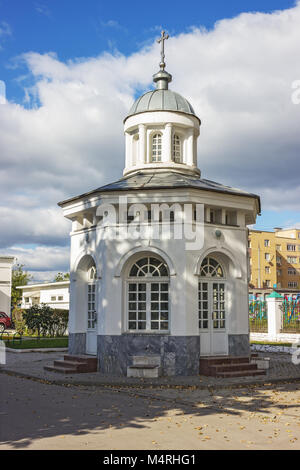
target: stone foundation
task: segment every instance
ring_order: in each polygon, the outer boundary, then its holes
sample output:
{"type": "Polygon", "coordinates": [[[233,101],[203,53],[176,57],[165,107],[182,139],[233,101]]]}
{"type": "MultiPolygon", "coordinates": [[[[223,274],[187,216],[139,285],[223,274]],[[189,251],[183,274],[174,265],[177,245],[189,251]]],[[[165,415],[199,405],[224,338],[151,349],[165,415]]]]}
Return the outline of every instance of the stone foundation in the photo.
{"type": "Polygon", "coordinates": [[[249,356],[250,354],[250,350],[249,335],[247,334],[242,334],[230,335],[229,333],[228,338],[228,354],[231,356],[249,356]]]}
{"type": "Polygon", "coordinates": [[[127,366],[132,365],[132,356],[157,355],[161,357],[161,365],[162,375],[167,376],[190,376],[199,374],[200,340],[199,335],[195,336],[180,336],[141,334],[125,334],[117,336],[112,336],[98,335],[97,340],[98,370],[102,375],[127,376],[127,366]]]}
{"type": "Polygon", "coordinates": [[[68,349],[68,353],[73,355],[78,354],[86,354],[86,333],[69,333],[68,349]]]}

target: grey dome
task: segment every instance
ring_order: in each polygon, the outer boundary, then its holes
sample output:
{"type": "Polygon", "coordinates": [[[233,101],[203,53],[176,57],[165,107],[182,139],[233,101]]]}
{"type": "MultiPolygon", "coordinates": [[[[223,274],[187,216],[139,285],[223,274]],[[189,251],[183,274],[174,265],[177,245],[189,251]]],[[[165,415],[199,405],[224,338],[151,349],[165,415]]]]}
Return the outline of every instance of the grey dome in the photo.
{"type": "Polygon", "coordinates": [[[195,115],[194,110],[190,103],[183,97],[177,93],[172,91],[168,89],[156,89],[151,91],[147,92],[136,100],[130,110],[128,116],[147,111],[154,111],[158,110],[171,111],[176,111],[183,112],[189,114],[195,115]]]}

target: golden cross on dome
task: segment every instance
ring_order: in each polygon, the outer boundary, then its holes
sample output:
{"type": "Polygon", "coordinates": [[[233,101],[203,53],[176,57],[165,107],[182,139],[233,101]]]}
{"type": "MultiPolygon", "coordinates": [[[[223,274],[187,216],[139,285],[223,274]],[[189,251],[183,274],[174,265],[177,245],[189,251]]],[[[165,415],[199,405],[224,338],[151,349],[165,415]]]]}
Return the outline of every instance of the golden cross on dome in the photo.
{"type": "Polygon", "coordinates": [[[169,35],[167,33],[165,36],[165,32],[164,29],[161,33],[161,37],[158,39],[157,40],[158,43],[161,43],[161,60],[160,67],[163,71],[166,65],[164,61],[165,57],[164,50],[164,41],[168,39],[169,37],[169,35]]]}

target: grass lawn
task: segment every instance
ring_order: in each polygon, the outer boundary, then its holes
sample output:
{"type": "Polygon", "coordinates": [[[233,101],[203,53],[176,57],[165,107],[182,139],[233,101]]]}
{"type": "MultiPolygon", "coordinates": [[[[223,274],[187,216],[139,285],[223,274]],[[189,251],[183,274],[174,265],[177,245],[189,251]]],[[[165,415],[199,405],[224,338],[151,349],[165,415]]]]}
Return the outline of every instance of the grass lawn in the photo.
{"type": "Polygon", "coordinates": [[[250,344],[264,345],[271,346],[283,346],[290,347],[294,344],[290,343],[275,342],[257,341],[250,341],[250,344]]]}
{"type": "Polygon", "coordinates": [[[19,349],[29,349],[38,348],[36,349],[45,348],[64,348],[68,347],[68,337],[59,337],[57,338],[49,338],[31,339],[19,341],[11,342],[13,341],[5,341],[6,346],[10,348],[19,349]]]}

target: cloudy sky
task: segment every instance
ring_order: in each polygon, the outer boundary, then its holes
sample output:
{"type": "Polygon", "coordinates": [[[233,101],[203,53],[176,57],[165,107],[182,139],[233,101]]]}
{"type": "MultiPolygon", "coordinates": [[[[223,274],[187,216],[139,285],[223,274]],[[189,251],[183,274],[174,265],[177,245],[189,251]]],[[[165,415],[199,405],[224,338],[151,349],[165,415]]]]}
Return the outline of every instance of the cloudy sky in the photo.
{"type": "Polygon", "coordinates": [[[292,96],[300,97],[295,86],[300,86],[300,2],[280,1],[208,2],[165,0],[159,10],[149,7],[142,12],[140,2],[68,1],[0,0],[0,73],[2,97],[0,101],[0,254],[14,254],[34,276],[36,281],[53,279],[54,273],[68,270],[69,256],[69,222],[64,219],[57,202],[120,178],[124,165],[123,121],[135,97],[152,87],[152,76],[158,69],[159,47],[155,40],[163,26],[171,36],[166,45],[167,70],[174,76],[171,88],[189,99],[202,122],[198,151],[198,161],[203,177],[259,194],[262,199],[262,216],[258,219],[257,228],[269,230],[276,226],[287,227],[300,225],[300,104],[293,103],[292,96]]]}

